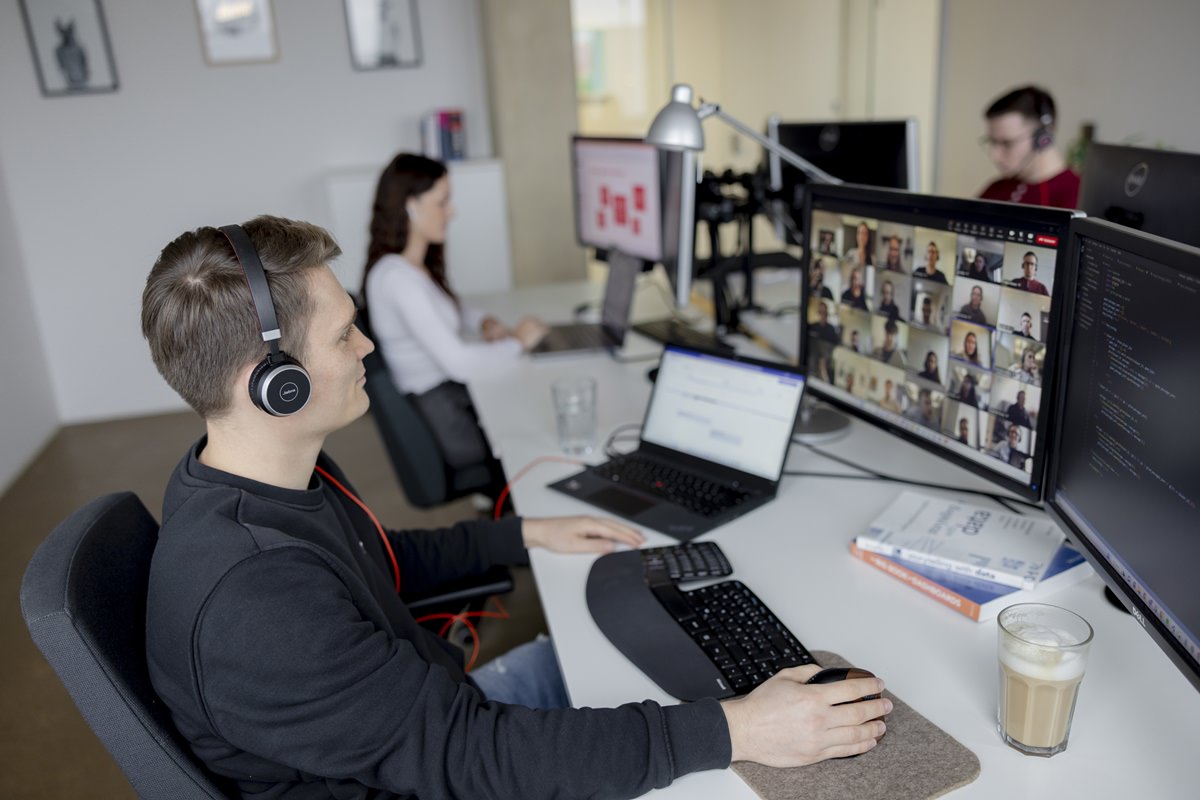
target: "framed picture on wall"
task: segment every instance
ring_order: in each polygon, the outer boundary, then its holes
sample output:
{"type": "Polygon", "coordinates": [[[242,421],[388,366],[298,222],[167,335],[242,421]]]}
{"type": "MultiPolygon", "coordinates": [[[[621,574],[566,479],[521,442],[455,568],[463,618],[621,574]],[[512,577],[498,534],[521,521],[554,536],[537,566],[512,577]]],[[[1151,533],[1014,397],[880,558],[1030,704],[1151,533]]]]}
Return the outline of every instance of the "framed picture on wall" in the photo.
{"type": "Polygon", "coordinates": [[[113,92],[118,88],[117,74],[100,0],[20,0],[20,6],[42,94],[47,97],[113,92]]]}
{"type": "Polygon", "coordinates": [[[352,64],[356,70],[371,70],[420,66],[422,58],[416,0],[344,0],[352,64]]]}
{"type": "Polygon", "coordinates": [[[278,56],[272,10],[270,0],[195,0],[205,59],[211,65],[239,64],[274,61],[278,56]]]}

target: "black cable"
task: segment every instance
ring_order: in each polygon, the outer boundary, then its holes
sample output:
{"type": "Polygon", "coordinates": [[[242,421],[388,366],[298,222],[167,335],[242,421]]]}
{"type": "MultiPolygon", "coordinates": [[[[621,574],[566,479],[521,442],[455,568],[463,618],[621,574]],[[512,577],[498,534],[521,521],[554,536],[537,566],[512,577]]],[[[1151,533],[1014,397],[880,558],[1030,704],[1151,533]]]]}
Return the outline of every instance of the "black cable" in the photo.
{"type": "Polygon", "coordinates": [[[615,450],[615,445],[622,432],[630,430],[638,430],[640,435],[641,423],[628,423],[616,427],[610,434],[604,445],[603,449],[606,456],[610,459],[615,458],[624,454],[615,450]]]}
{"type": "Polygon", "coordinates": [[[980,496],[990,499],[1015,514],[1023,515],[1022,511],[1008,504],[1014,503],[1031,508],[1040,508],[1039,504],[1015,498],[1002,496],[990,491],[966,488],[897,477],[878,472],[794,438],[792,443],[801,445],[819,455],[865,473],[865,475],[849,475],[833,473],[813,473],[802,471],[784,471],[784,475],[815,477],[852,479],[863,479],[872,478],[883,481],[933,489],[956,492],[980,496]]]}

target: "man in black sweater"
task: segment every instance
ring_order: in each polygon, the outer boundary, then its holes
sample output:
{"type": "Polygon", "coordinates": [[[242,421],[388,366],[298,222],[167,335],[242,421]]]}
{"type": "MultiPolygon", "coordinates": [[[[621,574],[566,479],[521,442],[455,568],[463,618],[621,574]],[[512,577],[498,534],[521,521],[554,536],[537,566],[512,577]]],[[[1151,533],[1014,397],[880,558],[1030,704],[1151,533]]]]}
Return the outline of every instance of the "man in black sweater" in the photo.
{"type": "Polygon", "coordinates": [[[529,708],[487,697],[463,668],[461,652],[417,625],[403,599],[452,579],[527,560],[526,547],[542,546],[561,552],[602,552],[643,541],[639,533],[616,522],[587,517],[464,523],[442,531],[386,531],[358,499],[347,479],[321,449],[326,436],[367,411],[361,359],[374,348],[354,324],[354,305],[327,265],[340,251],[325,230],[303,223],[262,216],[244,225],[247,241],[235,255],[233,233],[206,227],[182,235],[162,250],[143,294],[142,326],[161,374],[206,420],[207,433],[184,457],[168,484],[148,593],[147,658],[153,684],[197,756],[245,797],[312,798],[636,796],[689,772],[724,767],[738,758],[789,767],[867,751],[885,729],[879,718],[892,708],[886,699],[839,705],[882,690],[874,677],[814,687],[803,684],[816,668],[787,669],[744,698],[663,707],[648,700],[611,709],[529,708]],[[276,327],[248,288],[247,246],[261,257],[276,327]],[[306,370],[312,393],[306,403],[296,400],[295,372],[289,372],[288,353],[306,370]]]}

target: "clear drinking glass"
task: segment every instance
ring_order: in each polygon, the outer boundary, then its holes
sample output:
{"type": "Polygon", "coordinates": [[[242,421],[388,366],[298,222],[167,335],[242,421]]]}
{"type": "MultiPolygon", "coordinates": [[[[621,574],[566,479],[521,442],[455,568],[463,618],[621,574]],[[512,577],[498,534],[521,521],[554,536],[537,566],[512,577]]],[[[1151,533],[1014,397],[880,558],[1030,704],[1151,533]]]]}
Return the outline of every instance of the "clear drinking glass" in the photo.
{"type": "Polygon", "coordinates": [[[1087,621],[1073,612],[1052,605],[1025,603],[1007,607],[998,616],[999,699],[998,708],[998,730],[1004,742],[1026,754],[1052,756],[1066,749],[1079,687],[1085,672],[1093,630],[1087,621]]]}
{"type": "Polygon", "coordinates": [[[596,420],[596,381],[589,377],[556,380],[551,387],[556,416],[560,448],[566,453],[574,455],[588,454],[593,450],[595,442],[596,420]]]}

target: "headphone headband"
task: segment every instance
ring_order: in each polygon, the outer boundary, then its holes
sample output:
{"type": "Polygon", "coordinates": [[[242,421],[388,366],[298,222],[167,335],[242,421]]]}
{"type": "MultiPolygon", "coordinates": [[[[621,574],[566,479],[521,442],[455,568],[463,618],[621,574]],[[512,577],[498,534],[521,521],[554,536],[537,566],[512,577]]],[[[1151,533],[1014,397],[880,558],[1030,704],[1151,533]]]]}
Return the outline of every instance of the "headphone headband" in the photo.
{"type": "Polygon", "coordinates": [[[239,262],[251,293],[252,301],[259,320],[262,339],[268,343],[273,356],[279,353],[278,341],[281,335],[265,272],[256,249],[245,230],[239,225],[227,225],[219,228],[234,249],[235,256],[239,262]]]}
{"type": "Polygon", "coordinates": [[[227,225],[219,228],[231,245],[247,282],[258,319],[262,338],[269,345],[269,354],[252,371],[249,384],[249,394],[255,405],[273,416],[287,416],[300,410],[307,404],[311,391],[311,381],[303,367],[279,348],[281,334],[265,271],[257,251],[245,230],[239,225],[227,225]]]}

